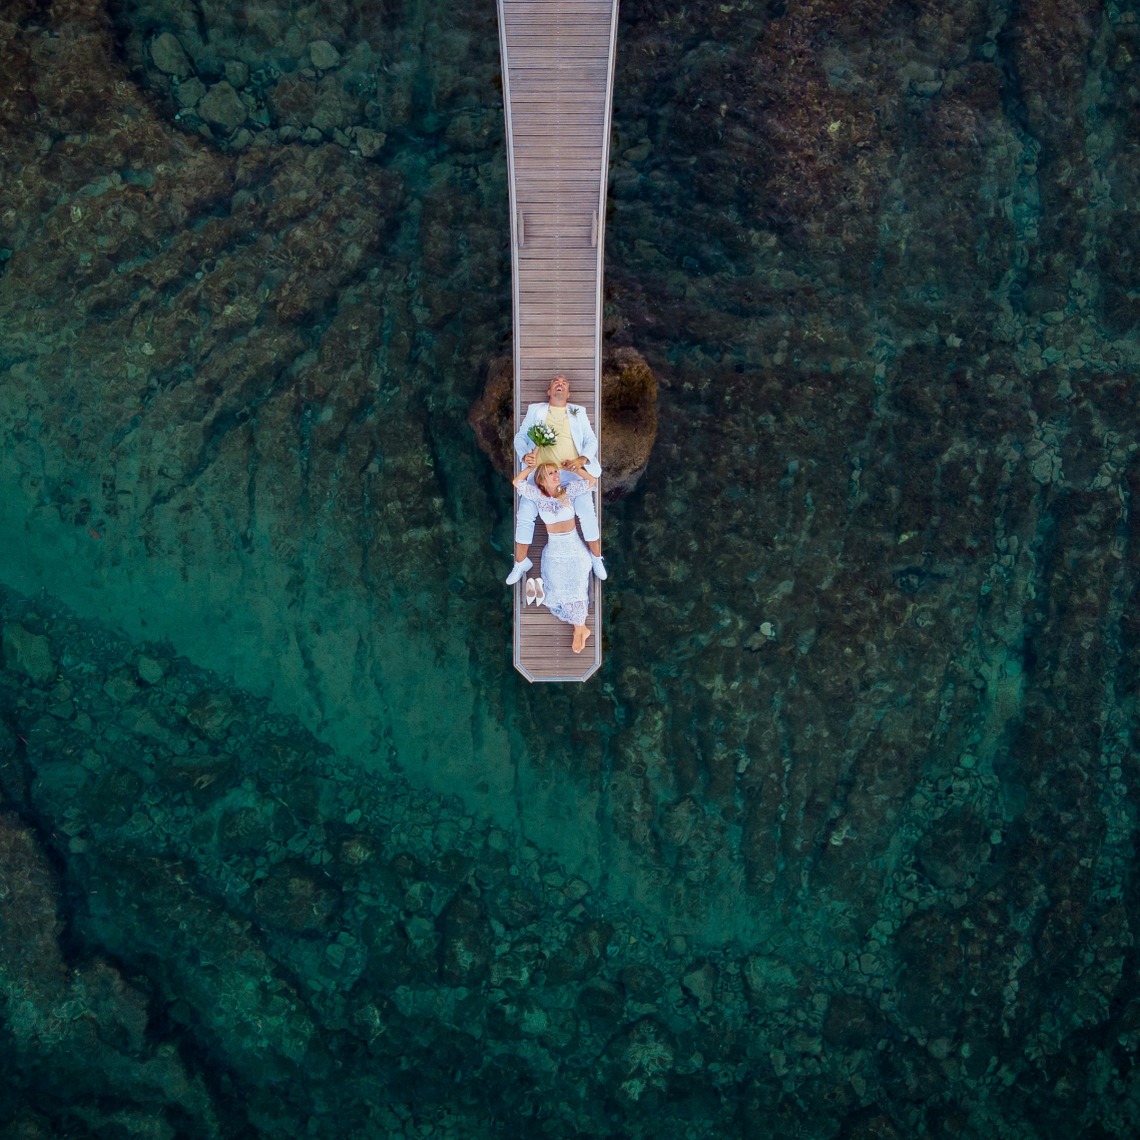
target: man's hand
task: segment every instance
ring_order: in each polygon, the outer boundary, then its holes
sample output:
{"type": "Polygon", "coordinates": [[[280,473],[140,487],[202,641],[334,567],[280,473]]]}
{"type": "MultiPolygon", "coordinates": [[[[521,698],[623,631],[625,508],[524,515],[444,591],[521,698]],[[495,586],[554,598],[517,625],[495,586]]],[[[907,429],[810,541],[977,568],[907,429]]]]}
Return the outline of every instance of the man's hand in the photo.
{"type": "Polygon", "coordinates": [[[588,461],[585,457],[579,456],[571,460],[564,460],[561,465],[563,469],[579,473],[587,466],[588,461]]]}
{"type": "Polygon", "coordinates": [[[533,449],[524,455],[523,460],[524,463],[527,468],[534,468],[537,462],[537,449],[533,449]]]}

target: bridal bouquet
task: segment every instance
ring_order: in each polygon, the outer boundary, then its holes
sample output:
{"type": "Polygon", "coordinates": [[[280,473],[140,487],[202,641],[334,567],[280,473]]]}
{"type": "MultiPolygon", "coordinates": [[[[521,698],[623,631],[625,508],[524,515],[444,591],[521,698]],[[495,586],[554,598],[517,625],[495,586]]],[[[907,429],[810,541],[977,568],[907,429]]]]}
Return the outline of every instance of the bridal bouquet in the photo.
{"type": "Polygon", "coordinates": [[[527,438],[538,447],[550,447],[556,443],[557,436],[555,430],[546,424],[540,422],[531,426],[527,433],[527,438]]]}

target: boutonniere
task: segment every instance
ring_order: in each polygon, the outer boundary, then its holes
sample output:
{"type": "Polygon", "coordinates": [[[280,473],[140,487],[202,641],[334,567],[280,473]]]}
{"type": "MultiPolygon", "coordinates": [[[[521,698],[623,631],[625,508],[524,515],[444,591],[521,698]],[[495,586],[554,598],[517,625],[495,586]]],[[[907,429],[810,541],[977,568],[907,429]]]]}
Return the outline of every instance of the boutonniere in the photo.
{"type": "Polygon", "coordinates": [[[577,406],[573,406],[569,409],[571,415],[577,416],[580,410],[577,406]]]}

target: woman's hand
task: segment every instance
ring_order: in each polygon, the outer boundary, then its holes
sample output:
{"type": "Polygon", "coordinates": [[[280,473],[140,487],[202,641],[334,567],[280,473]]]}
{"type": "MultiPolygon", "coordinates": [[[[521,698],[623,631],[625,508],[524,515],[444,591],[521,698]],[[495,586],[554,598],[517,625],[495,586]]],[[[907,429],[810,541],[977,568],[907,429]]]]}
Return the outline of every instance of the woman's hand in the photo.
{"type": "Polygon", "coordinates": [[[528,478],[535,468],[537,461],[537,454],[535,449],[523,456],[524,466],[511,480],[513,486],[518,487],[524,480],[528,478]]]}

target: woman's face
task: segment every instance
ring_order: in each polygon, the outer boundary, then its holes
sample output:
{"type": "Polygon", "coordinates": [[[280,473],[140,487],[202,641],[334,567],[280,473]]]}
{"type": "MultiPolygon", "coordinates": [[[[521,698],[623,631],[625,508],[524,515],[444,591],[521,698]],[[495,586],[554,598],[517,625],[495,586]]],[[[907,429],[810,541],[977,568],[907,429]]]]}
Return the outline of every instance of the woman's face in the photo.
{"type": "Polygon", "coordinates": [[[555,494],[560,485],[560,478],[557,468],[545,464],[536,475],[536,480],[541,488],[547,491],[548,494],[555,494]]]}

